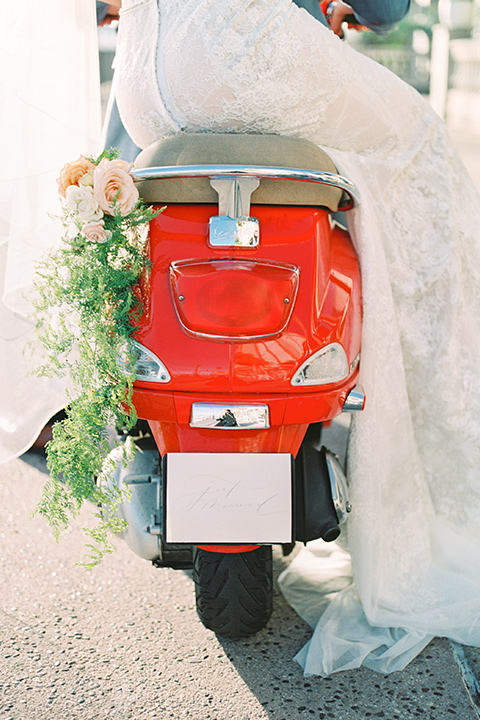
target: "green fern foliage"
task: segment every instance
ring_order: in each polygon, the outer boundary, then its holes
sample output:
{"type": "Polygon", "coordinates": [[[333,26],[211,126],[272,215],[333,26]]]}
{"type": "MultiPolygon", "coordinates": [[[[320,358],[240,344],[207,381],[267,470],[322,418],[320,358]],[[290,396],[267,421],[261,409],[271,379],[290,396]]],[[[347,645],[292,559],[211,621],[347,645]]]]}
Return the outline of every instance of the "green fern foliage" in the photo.
{"type": "MultiPolygon", "coordinates": [[[[108,533],[124,530],[121,520],[116,515],[116,507],[125,500],[124,493],[107,481],[119,460],[126,463],[135,450],[131,443],[121,444],[116,440],[112,443],[111,427],[128,432],[138,419],[131,399],[134,375],[131,339],[143,309],[139,284],[148,278],[149,264],[147,249],[149,221],[158,213],[136,200],[127,212],[120,205],[121,189],[117,189],[101,219],[103,238],[91,240],[87,235],[85,219],[80,217],[75,201],[64,207],[62,220],[66,231],[61,244],[38,266],[35,301],[37,335],[43,347],[44,359],[36,370],[39,375],[68,377],[68,403],[65,419],[54,425],[52,439],[46,447],[50,476],[36,511],[47,519],[57,538],[72,518],[77,516],[83,503],[88,500],[100,507],[95,528],[86,531],[89,537],[87,568],[91,567],[113,549],[108,533]]],[[[81,159],[95,168],[103,160],[121,165],[114,150],[95,159],[81,159]]],[[[90,173],[83,176],[85,182],[96,175],[90,167],[90,173]]]]}

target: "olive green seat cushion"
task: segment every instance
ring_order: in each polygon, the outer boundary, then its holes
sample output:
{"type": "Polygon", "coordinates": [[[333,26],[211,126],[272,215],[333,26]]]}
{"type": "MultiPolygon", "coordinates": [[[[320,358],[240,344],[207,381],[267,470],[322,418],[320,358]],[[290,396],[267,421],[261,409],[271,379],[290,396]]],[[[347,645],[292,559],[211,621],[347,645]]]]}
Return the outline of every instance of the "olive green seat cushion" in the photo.
{"type": "MultiPolygon", "coordinates": [[[[207,165],[245,165],[257,167],[268,166],[315,170],[337,173],[334,163],[324,151],[309,141],[272,135],[232,134],[179,134],[158,140],[140,153],[135,162],[135,169],[166,166],[207,165]]],[[[324,206],[336,212],[343,194],[341,189],[315,183],[289,180],[262,179],[258,188],[252,193],[251,204],[324,206]]],[[[140,181],[137,186],[141,196],[146,202],[161,203],[218,203],[218,196],[207,177],[199,178],[181,178],[140,181]]]]}

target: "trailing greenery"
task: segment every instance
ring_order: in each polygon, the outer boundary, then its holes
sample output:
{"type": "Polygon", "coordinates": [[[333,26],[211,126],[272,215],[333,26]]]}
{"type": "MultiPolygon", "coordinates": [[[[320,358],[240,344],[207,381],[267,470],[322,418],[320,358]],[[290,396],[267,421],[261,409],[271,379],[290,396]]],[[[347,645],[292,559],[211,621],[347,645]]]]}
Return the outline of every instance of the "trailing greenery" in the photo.
{"type": "MultiPolygon", "coordinates": [[[[132,402],[133,356],[130,337],[143,309],[139,281],[148,274],[149,263],[145,249],[148,222],[157,214],[137,200],[128,212],[120,212],[118,189],[103,219],[105,238],[93,241],[86,236],[85,219],[79,219],[77,207],[72,203],[62,211],[65,234],[60,247],[49,255],[38,268],[35,301],[37,334],[46,353],[37,375],[70,377],[66,418],[53,426],[53,438],[46,447],[49,478],[36,511],[46,518],[57,537],[72,517],[77,516],[84,501],[88,500],[101,507],[95,528],[85,530],[89,538],[89,560],[82,564],[90,568],[113,549],[108,533],[124,530],[124,524],[115,514],[118,504],[125,499],[124,492],[108,481],[119,459],[125,463],[134,451],[133,443],[122,444],[113,439],[107,427],[128,431],[135,424],[137,416],[132,402]]],[[[115,161],[116,153],[111,151],[89,161],[96,167],[101,160],[115,161]]]]}

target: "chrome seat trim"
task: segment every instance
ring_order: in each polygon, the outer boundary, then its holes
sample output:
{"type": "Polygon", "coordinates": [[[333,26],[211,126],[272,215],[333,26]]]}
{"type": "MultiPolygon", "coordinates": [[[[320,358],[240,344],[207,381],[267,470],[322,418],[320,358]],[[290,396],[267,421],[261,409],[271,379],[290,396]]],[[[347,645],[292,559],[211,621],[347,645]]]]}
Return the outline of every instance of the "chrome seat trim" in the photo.
{"type": "Polygon", "coordinates": [[[164,166],[133,169],[131,174],[136,182],[148,180],[172,178],[207,177],[211,180],[216,180],[228,177],[236,179],[247,177],[257,178],[288,179],[303,182],[311,182],[340,188],[350,197],[350,203],[341,206],[342,211],[360,205],[360,194],[355,184],[343,176],[329,172],[292,168],[270,166],[230,165],[186,165],[184,166],[164,166]]]}

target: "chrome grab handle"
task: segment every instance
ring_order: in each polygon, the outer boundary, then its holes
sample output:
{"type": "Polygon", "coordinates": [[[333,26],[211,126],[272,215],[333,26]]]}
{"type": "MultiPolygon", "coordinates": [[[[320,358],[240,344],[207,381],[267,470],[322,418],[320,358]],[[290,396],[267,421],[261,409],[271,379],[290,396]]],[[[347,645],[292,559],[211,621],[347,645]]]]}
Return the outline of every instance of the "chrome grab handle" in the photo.
{"type": "Polygon", "coordinates": [[[343,176],[329,172],[304,169],[269,166],[229,165],[186,165],[184,166],[164,166],[134,169],[130,172],[136,182],[155,179],[202,177],[207,177],[212,180],[225,178],[238,179],[245,177],[279,179],[286,179],[304,182],[312,182],[339,188],[349,195],[351,203],[338,209],[346,210],[360,205],[360,193],[355,184],[343,176]]]}

